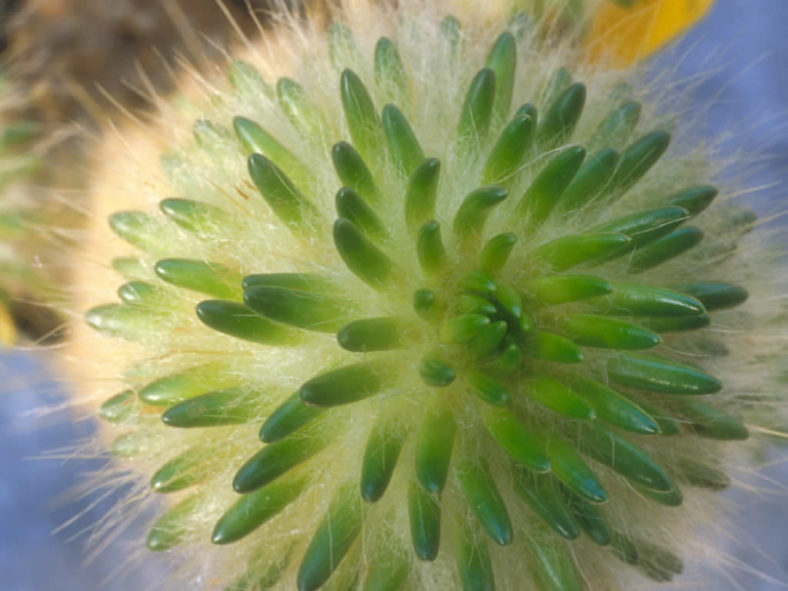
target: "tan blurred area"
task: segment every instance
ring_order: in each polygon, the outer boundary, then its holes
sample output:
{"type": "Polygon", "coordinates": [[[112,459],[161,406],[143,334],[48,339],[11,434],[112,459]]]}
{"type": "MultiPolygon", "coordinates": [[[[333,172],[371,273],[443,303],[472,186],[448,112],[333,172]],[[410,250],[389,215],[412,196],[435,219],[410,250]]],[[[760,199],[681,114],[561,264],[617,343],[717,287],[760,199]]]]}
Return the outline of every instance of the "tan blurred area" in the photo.
{"type": "Polygon", "coordinates": [[[26,99],[24,109],[26,117],[49,123],[83,122],[94,120],[112,105],[106,95],[126,107],[137,108],[146,107],[146,98],[140,91],[148,81],[161,93],[173,87],[172,67],[177,69],[178,55],[193,63],[221,56],[217,47],[226,47],[236,36],[230,16],[247,35],[254,35],[258,29],[251,12],[264,22],[268,0],[224,0],[224,11],[216,0],[0,0],[0,49],[5,48],[1,58],[7,64],[17,86],[23,88],[26,99]]]}

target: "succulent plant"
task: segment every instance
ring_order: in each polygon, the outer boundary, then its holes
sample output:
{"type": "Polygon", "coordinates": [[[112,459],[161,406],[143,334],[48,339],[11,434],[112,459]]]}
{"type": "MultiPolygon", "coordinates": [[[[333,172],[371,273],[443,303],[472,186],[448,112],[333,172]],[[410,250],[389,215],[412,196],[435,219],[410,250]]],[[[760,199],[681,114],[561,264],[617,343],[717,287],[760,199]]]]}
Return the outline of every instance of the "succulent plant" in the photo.
{"type": "MultiPolygon", "coordinates": [[[[654,106],[654,93],[638,89],[638,74],[589,64],[573,39],[561,43],[524,15],[483,25],[405,3],[395,15],[377,7],[369,27],[335,23],[328,32],[298,30],[289,73],[272,84],[247,61],[229,64],[229,90],[211,93],[188,137],[174,124],[157,171],[135,172],[135,150],[122,169],[128,188],[108,226],[126,245],[92,246],[125,254],[112,260],[120,299],[88,310],[86,322],[101,335],[88,344],[113,363],[88,375],[113,377],[124,386],[101,405],[121,467],[131,459],[151,483],[145,498],[165,497],[166,510],[150,529],[146,545],[157,552],[181,546],[194,584],[232,589],[524,589],[611,589],[635,573],[665,582],[681,572],[685,526],[703,525],[687,518],[729,483],[727,451],[749,435],[742,414],[753,401],[746,379],[771,367],[751,350],[730,346],[771,311],[747,306],[750,250],[737,248],[756,220],[750,213],[715,199],[714,168],[688,136],[672,147],[675,119],[654,106]]],[[[96,192],[116,192],[121,169],[111,167],[96,192]]],[[[105,275],[83,276],[81,288],[101,288],[112,281],[105,275]]]]}
{"type": "Polygon", "coordinates": [[[11,105],[18,101],[17,93],[6,75],[0,68],[0,237],[3,247],[0,251],[0,341],[4,345],[12,345],[16,339],[16,330],[11,310],[12,299],[40,290],[42,281],[33,270],[26,256],[29,250],[30,226],[38,218],[34,196],[33,178],[40,168],[42,158],[30,148],[38,128],[32,121],[14,119],[9,116],[11,105]]]}

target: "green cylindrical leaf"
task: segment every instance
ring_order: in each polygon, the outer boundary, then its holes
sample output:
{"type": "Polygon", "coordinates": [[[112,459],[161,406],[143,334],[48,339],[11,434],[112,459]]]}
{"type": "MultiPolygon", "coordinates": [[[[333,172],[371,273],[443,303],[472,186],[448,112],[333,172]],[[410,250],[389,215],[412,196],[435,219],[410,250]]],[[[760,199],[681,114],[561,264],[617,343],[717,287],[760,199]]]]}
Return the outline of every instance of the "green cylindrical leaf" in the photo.
{"type": "Polygon", "coordinates": [[[140,400],[146,404],[157,406],[171,406],[211,390],[222,389],[237,385],[240,378],[234,377],[229,377],[225,367],[214,363],[191,367],[185,370],[159,378],[145,385],[138,393],[140,400]]]}
{"type": "Polygon", "coordinates": [[[110,335],[134,341],[149,338],[163,327],[163,318],[161,314],[154,314],[148,309],[138,307],[116,304],[109,304],[92,308],[85,315],[85,322],[97,331],[110,335]]]}
{"type": "Polygon", "coordinates": [[[635,101],[628,101],[619,107],[611,111],[602,121],[594,133],[591,139],[591,144],[597,147],[604,148],[608,147],[617,149],[625,144],[634,130],[638,122],[641,111],[641,106],[639,102],[635,101]]]}
{"type": "Polygon", "coordinates": [[[407,96],[408,92],[408,80],[406,71],[396,47],[388,38],[383,37],[378,40],[375,48],[374,57],[374,68],[377,86],[389,91],[389,96],[400,99],[407,96]]]}
{"type": "Polygon", "coordinates": [[[683,570],[683,564],[680,558],[673,552],[663,547],[641,541],[637,543],[638,549],[638,560],[637,564],[640,571],[649,578],[657,582],[663,583],[671,581],[675,575],[680,574],[683,570]]]}
{"type": "Polygon", "coordinates": [[[455,16],[449,15],[440,22],[440,33],[450,45],[454,53],[459,45],[460,43],[461,28],[461,23],[455,16]]]}
{"type": "Polygon", "coordinates": [[[390,153],[398,170],[407,177],[411,176],[415,170],[424,159],[424,154],[411,126],[402,112],[394,104],[388,104],[383,107],[381,119],[384,133],[390,153]]]}
{"type": "Polygon", "coordinates": [[[630,237],[622,233],[612,232],[597,232],[593,233],[567,236],[545,243],[534,251],[531,256],[536,260],[540,260],[557,271],[565,271],[571,268],[582,264],[599,262],[624,254],[630,250],[632,242],[630,237]]]}
{"type": "Polygon", "coordinates": [[[134,402],[135,396],[133,390],[126,390],[109,398],[99,408],[99,415],[103,420],[114,423],[123,422],[132,415],[134,408],[134,402]]]}
{"type": "Polygon", "coordinates": [[[426,320],[432,320],[435,312],[439,307],[436,303],[436,297],[434,292],[428,289],[417,289],[413,295],[413,308],[420,316],[426,320]]]}
{"type": "Polygon", "coordinates": [[[611,182],[611,192],[622,193],[634,185],[652,168],[665,152],[670,142],[670,134],[663,131],[654,131],[644,136],[626,148],[623,152],[616,172],[611,182]]]}
{"type": "Polygon", "coordinates": [[[632,240],[630,248],[640,248],[670,233],[690,217],[687,211],[679,207],[671,206],[636,213],[619,218],[595,228],[594,232],[614,232],[629,236],[632,240]]]}
{"type": "Polygon", "coordinates": [[[295,501],[308,483],[308,479],[302,477],[297,479],[283,480],[274,482],[262,488],[243,496],[230,507],[218,520],[213,530],[211,541],[215,544],[228,544],[239,540],[251,533],[267,521],[279,513],[288,505],[295,501]]]}
{"type": "Polygon", "coordinates": [[[145,278],[146,280],[148,277],[148,271],[139,259],[131,257],[117,257],[112,259],[111,263],[111,267],[127,279],[136,280],[145,278]]]}
{"type": "Polygon", "coordinates": [[[379,365],[368,362],[361,362],[323,373],[311,379],[301,386],[299,393],[302,400],[307,404],[320,407],[330,407],[354,402],[376,394],[385,386],[385,378],[379,365]]]}
{"type": "Polygon", "coordinates": [[[355,321],[345,325],[337,332],[337,340],[340,346],[347,350],[357,352],[383,351],[401,347],[401,337],[399,325],[396,318],[384,317],[355,321]]]}
{"type": "Polygon", "coordinates": [[[546,407],[569,418],[578,419],[590,419],[595,416],[591,406],[564,384],[557,380],[544,374],[534,373],[522,382],[523,392],[546,407]]]}
{"type": "Polygon", "coordinates": [[[581,83],[574,83],[560,94],[548,109],[537,131],[537,141],[542,147],[549,148],[562,144],[570,139],[582,113],[586,97],[586,87],[581,83]]]}
{"type": "Polygon", "coordinates": [[[627,441],[615,433],[595,423],[585,423],[582,430],[578,429],[577,439],[579,448],[582,452],[603,464],[608,466],[632,482],[653,490],[666,492],[672,489],[672,483],[662,467],[658,464],[642,449],[627,441]]]}
{"type": "Polygon", "coordinates": [[[486,243],[481,252],[479,258],[479,265],[483,272],[490,274],[495,274],[503,268],[508,260],[517,239],[516,235],[512,233],[504,233],[495,236],[486,243]]]}
{"type": "Polygon", "coordinates": [[[360,500],[354,483],[345,483],[340,487],[332,500],[327,512],[314,535],[302,559],[297,576],[298,591],[315,591],[320,588],[337,568],[361,530],[362,522],[362,512],[360,500]]]}
{"type": "Polygon", "coordinates": [[[558,435],[543,430],[540,434],[545,442],[545,449],[551,465],[551,473],[575,493],[593,503],[601,503],[608,499],[607,494],[596,476],[572,445],[558,435]]]}
{"type": "Polygon", "coordinates": [[[749,296],[748,292],[743,288],[733,284],[721,282],[695,282],[693,283],[686,283],[675,286],[677,290],[692,296],[701,302],[707,311],[712,311],[736,306],[745,302],[749,296]]]}
{"type": "Polygon", "coordinates": [[[502,131],[486,160],[482,174],[482,182],[486,184],[509,184],[513,181],[516,174],[522,165],[526,153],[532,145],[535,126],[535,119],[525,115],[519,115],[512,120],[502,131]]]}
{"type": "Polygon", "coordinates": [[[490,319],[486,316],[479,314],[464,314],[466,315],[457,316],[450,318],[444,323],[441,329],[441,338],[444,342],[460,344],[468,341],[478,334],[479,330],[490,323],[490,319]]]}
{"type": "Polygon", "coordinates": [[[617,532],[613,531],[611,533],[611,549],[614,555],[627,564],[636,565],[638,561],[639,555],[638,550],[634,543],[628,538],[617,532]]]}
{"type": "Polygon", "coordinates": [[[322,450],[329,442],[324,438],[318,437],[313,433],[300,436],[292,436],[274,443],[267,444],[244,463],[235,475],[233,482],[233,488],[237,493],[245,494],[261,488],[307,460],[322,450]]]}
{"type": "Polygon", "coordinates": [[[532,470],[539,472],[547,471],[550,467],[550,462],[539,439],[531,433],[509,409],[505,408],[485,407],[483,411],[483,418],[486,429],[507,454],[520,464],[532,470]]]}
{"type": "Polygon", "coordinates": [[[385,237],[388,233],[383,223],[380,219],[364,200],[353,190],[347,187],[343,187],[338,191],[335,201],[337,214],[341,218],[347,219],[354,224],[369,237],[373,239],[379,239],[385,237]]]}
{"type": "Polygon", "coordinates": [[[177,492],[195,484],[208,475],[209,468],[205,465],[206,455],[205,451],[201,449],[190,449],[167,462],[156,471],[152,477],[150,483],[151,489],[159,493],[166,493],[177,492]]]}
{"type": "Polygon", "coordinates": [[[421,268],[426,275],[433,275],[439,272],[442,268],[445,262],[446,256],[445,250],[441,236],[439,223],[433,219],[424,224],[418,232],[416,249],[419,262],[421,268]]]}
{"type": "Polygon", "coordinates": [[[282,109],[288,118],[301,135],[313,140],[320,138],[324,123],[322,115],[311,101],[302,86],[290,78],[281,78],[277,81],[276,88],[277,98],[282,109]]]}
{"type": "Polygon", "coordinates": [[[165,411],[162,416],[162,421],[170,427],[189,428],[244,424],[255,418],[260,412],[260,399],[237,389],[227,389],[202,394],[179,403],[165,411]]]}
{"type": "Polygon", "coordinates": [[[428,411],[423,420],[419,429],[415,455],[415,463],[416,475],[423,488],[432,493],[440,493],[445,485],[455,437],[456,425],[452,411],[447,407],[438,405],[428,411]]]}
{"type": "Polygon", "coordinates": [[[561,94],[572,84],[573,80],[572,76],[566,68],[560,67],[553,72],[547,81],[540,95],[540,103],[545,106],[549,106],[553,104],[561,94]]]}
{"type": "Polygon", "coordinates": [[[496,366],[497,370],[507,375],[511,375],[518,371],[522,362],[523,353],[519,346],[515,344],[509,344],[504,350],[497,359],[496,366]]]}
{"type": "Polygon", "coordinates": [[[491,354],[499,348],[503,341],[508,331],[508,324],[502,320],[491,323],[481,328],[478,332],[467,344],[468,348],[475,354],[479,356],[485,356],[491,354]]]}
{"type": "Polygon", "coordinates": [[[685,458],[682,458],[679,463],[678,471],[681,477],[690,485],[717,491],[724,490],[730,486],[730,479],[725,473],[714,466],[685,458]]]}
{"type": "Polygon", "coordinates": [[[671,489],[668,491],[656,491],[636,485],[633,486],[641,495],[660,504],[670,507],[679,507],[683,502],[683,496],[680,489],[677,485],[673,484],[671,489]]]}
{"type": "Polygon", "coordinates": [[[244,277],[242,281],[242,286],[245,291],[258,286],[275,287],[317,293],[324,295],[337,291],[337,284],[330,279],[322,275],[309,273],[264,273],[262,274],[254,274],[244,277]]]}
{"type": "Polygon", "coordinates": [[[456,470],[458,480],[469,505],[487,534],[498,544],[503,546],[508,545],[512,542],[513,536],[512,526],[506,506],[496,485],[492,474],[486,463],[480,459],[464,458],[457,463],[456,470]]]}
{"type": "Polygon", "coordinates": [[[351,30],[345,25],[338,22],[333,22],[329,28],[329,56],[332,63],[337,69],[344,67],[347,63],[354,63],[361,59],[360,53],[352,34],[351,30]]]}
{"type": "MultiPolygon", "coordinates": [[[[611,543],[612,535],[602,514],[598,508],[582,498],[566,490],[565,496],[569,507],[576,522],[595,544],[606,546],[611,543]]],[[[660,494],[648,489],[642,489],[652,494],[660,494]]]]}
{"type": "Polygon", "coordinates": [[[686,189],[672,196],[668,202],[671,205],[685,209],[692,215],[697,215],[708,207],[719,193],[716,188],[709,186],[699,186],[686,189]]]}
{"type": "Polygon", "coordinates": [[[164,259],[157,262],[154,267],[155,274],[167,283],[218,298],[229,299],[240,296],[241,290],[241,275],[236,271],[231,270],[221,264],[207,261],[187,259],[164,259]]]}
{"type": "Polygon", "coordinates": [[[722,384],[715,378],[691,366],[672,360],[654,356],[627,354],[621,354],[609,359],[606,364],[607,374],[613,382],[629,387],[644,390],[669,394],[678,394],[699,395],[715,393],[722,388],[722,384]]]}
{"type": "Polygon", "coordinates": [[[478,314],[488,316],[494,315],[497,311],[496,306],[488,299],[479,295],[467,293],[461,293],[458,299],[459,312],[469,314],[478,314]]]}
{"type": "Polygon", "coordinates": [[[425,222],[433,218],[434,214],[440,171],[440,161],[434,158],[430,158],[423,161],[414,171],[409,180],[405,197],[405,218],[409,229],[414,232],[425,222]]]}
{"type": "Polygon", "coordinates": [[[491,68],[482,68],[472,80],[464,100],[457,129],[457,138],[462,142],[470,143],[477,142],[485,138],[491,122],[496,93],[496,74],[491,68]]]}
{"type": "Polygon", "coordinates": [[[255,68],[247,62],[235,59],[228,66],[227,74],[228,80],[235,90],[242,96],[259,99],[260,95],[270,98],[274,96],[272,88],[266,82],[255,68]]]}
{"type": "Polygon", "coordinates": [[[652,417],[656,421],[659,426],[661,436],[672,436],[680,433],[680,427],[678,421],[671,417],[663,410],[639,400],[638,405],[652,417]]]}
{"type": "Polygon", "coordinates": [[[464,289],[488,297],[494,297],[497,287],[495,281],[488,275],[482,271],[478,270],[474,270],[464,276],[461,284],[464,289]]]}
{"type": "Polygon", "coordinates": [[[465,526],[460,526],[460,534],[455,540],[455,557],[461,585],[463,591],[495,591],[495,586],[493,569],[486,541],[482,538],[475,535],[465,526]]]}
{"type": "Polygon", "coordinates": [[[602,384],[581,376],[573,376],[569,382],[573,390],[588,401],[594,409],[597,418],[620,428],[643,434],[654,434],[660,432],[659,424],[649,413],[626,397],[602,384]]]}
{"type": "Polygon", "coordinates": [[[424,358],[419,362],[418,369],[420,377],[425,384],[432,387],[445,387],[451,384],[456,377],[456,373],[452,367],[439,358],[429,356],[424,358]]]}
{"type": "Polygon", "coordinates": [[[539,591],[581,591],[583,587],[578,576],[572,557],[561,540],[551,537],[545,537],[544,532],[539,532],[540,528],[533,528],[539,533],[528,531],[525,536],[527,546],[533,558],[532,567],[535,573],[539,591]]]}
{"type": "Polygon", "coordinates": [[[488,403],[498,406],[504,406],[508,403],[509,395],[507,388],[496,379],[485,373],[474,369],[469,375],[467,379],[474,392],[479,398],[488,403]]]}
{"type": "Polygon", "coordinates": [[[402,446],[407,433],[399,424],[396,417],[382,416],[372,429],[368,438],[362,464],[360,485],[362,498],[368,502],[376,502],[382,497],[389,483],[397,463],[402,446]]]}
{"type": "Polygon", "coordinates": [[[704,236],[703,232],[695,227],[683,227],[653,242],[647,246],[636,251],[630,260],[628,271],[632,273],[640,273],[681,255],[701,242],[704,236]]]}
{"type": "Polygon", "coordinates": [[[289,175],[296,176],[300,181],[309,177],[309,172],[301,161],[297,158],[275,138],[252,120],[242,117],[234,117],[233,124],[235,132],[247,157],[253,153],[259,153],[269,159],[289,175]]]}
{"type": "Polygon", "coordinates": [[[680,405],[680,413],[691,422],[690,426],[693,432],[702,437],[721,440],[743,440],[749,438],[749,432],[745,425],[735,418],[706,403],[692,400],[694,401],[687,401],[680,405]]]}
{"type": "Polygon", "coordinates": [[[392,551],[388,548],[382,549],[378,554],[373,556],[369,563],[361,591],[398,591],[403,587],[411,569],[410,560],[404,552],[397,550],[392,551]]]}
{"type": "Polygon", "coordinates": [[[516,74],[517,58],[517,51],[515,38],[510,32],[504,32],[494,42],[487,59],[486,66],[494,71],[496,84],[493,111],[500,120],[506,118],[511,108],[512,96],[516,74]]]}
{"type": "Polygon", "coordinates": [[[558,319],[558,325],[564,334],[575,343],[582,346],[628,350],[648,349],[657,345],[662,341],[656,333],[632,323],[617,319],[604,316],[584,314],[572,314],[558,319]]]}
{"type": "Polygon", "coordinates": [[[515,491],[539,517],[558,534],[567,539],[574,539],[581,535],[577,525],[563,500],[555,480],[552,476],[537,474],[521,469],[516,469],[513,482],[515,491]]]}
{"type": "Polygon", "coordinates": [[[564,211],[571,211],[579,209],[591,202],[605,190],[618,164],[619,156],[615,150],[607,149],[596,153],[585,161],[562,195],[559,207],[564,211]]]}
{"type": "Polygon", "coordinates": [[[698,315],[689,316],[646,318],[641,318],[637,321],[642,325],[658,333],[663,333],[678,332],[703,328],[709,326],[711,322],[711,317],[707,314],[696,314],[698,315]]]}
{"type": "Polygon", "coordinates": [[[343,185],[353,190],[369,203],[375,204],[380,202],[380,196],[372,174],[364,162],[361,156],[352,145],[341,140],[333,146],[331,154],[333,163],[338,176],[343,185]]]}
{"type": "Polygon", "coordinates": [[[323,409],[307,405],[301,400],[299,390],[291,395],[267,417],[260,430],[259,437],[264,443],[272,443],[280,440],[295,432],[323,413],[323,409]]]}
{"type": "Polygon", "coordinates": [[[201,499],[197,496],[192,496],[179,503],[170,509],[160,518],[154,524],[148,534],[146,541],[147,549],[154,551],[165,551],[179,545],[190,526],[190,522],[201,499]]]}
{"type": "Polygon", "coordinates": [[[699,300],[674,290],[651,286],[617,282],[612,284],[613,290],[610,294],[599,300],[595,305],[598,310],[606,314],[640,316],[663,317],[689,316],[700,315],[705,312],[704,306],[699,300]]]}
{"type": "Polygon", "coordinates": [[[155,308],[165,305],[169,306],[168,294],[166,290],[162,288],[146,282],[136,280],[125,283],[119,287],[117,293],[122,302],[131,306],[143,308],[155,308]]]}
{"type": "Polygon", "coordinates": [[[481,235],[487,218],[492,209],[506,198],[508,192],[501,186],[488,186],[474,190],[466,196],[458,209],[453,222],[453,231],[460,240],[466,242],[474,239],[478,239],[481,235]]]}
{"type": "Polygon", "coordinates": [[[262,95],[270,99],[274,97],[273,89],[269,85],[263,78],[257,69],[249,63],[235,58],[228,66],[227,73],[228,80],[234,89],[241,95],[245,97],[258,98],[262,95]]]}
{"type": "Polygon", "coordinates": [[[203,237],[210,233],[212,228],[223,226],[227,221],[227,216],[225,212],[217,207],[201,202],[187,199],[169,198],[161,201],[159,205],[161,212],[183,229],[203,237]]]}
{"type": "Polygon", "coordinates": [[[297,227],[315,215],[313,206],[278,166],[261,154],[252,154],[248,160],[248,167],[250,176],[257,189],[269,205],[276,216],[283,222],[297,227]]]}
{"type": "Polygon", "coordinates": [[[393,270],[393,263],[384,253],[371,243],[355,225],[347,219],[339,218],[334,224],[333,231],[334,243],[341,257],[349,269],[364,282],[377,289],[384,289],[389,283],[393,270]]]}
{"type": "Polygon", "coordinates": [[[340,81],[340,90],[343,108],[350,134],[354,144],[362,156],[368,159],[374,159],[382,146],[381,123],[373,102],[367,90],[359,77],[352,70],[346,69],[342,73],[340,81]]]}
{"type": "Polygon", "coordinates": [[[437,556],[440,544],[441,514],[441,507],[439,499],[426,491],[413,480],[408,487],[408,509],[411,537],[415,553],[419,559],[426,561],[433,561],[437,556]]]}
{"type": "Polygon", "coordinates": [[[569,340],[559,335],[545,331],[539,331],[531,336],[526,346],[530,354],[539,359],[561,363],[580,363],[583,359],[583,355],[581,350],[569,340]]]}
{"type": "Polygon", "coordinates": [[[571,302],[584,300],[608,294],[613,290],[610,283],[601,278],[585,275],[555,275],[534,280],[526,283],[525,290],[529,295],[544,305],[556,305],[571,302]]]}
{"type": "Polygon", "coordinates": [[[111,214],[108,219],[110,227],[114,233],[127,242],[143,251],[148,252],[156,249],[164,238],[164,232],[158,220],[152,216],[142,212],[134,211],[122,211],[111,214]]]}
{"type": "Polygon", "coordinates": [[[198,318],[207,326],[219,332],[238,338],[262,344],[281,346],[286,345],[292,345],[298,342],[299,338],[296,332],[287,327],[260,316],[241,303],[221,300],[206,300],[197,305],[196,310],[198,318]]]}
{"type": "Polygon", "coordinates": [[[313,292],[270,286],[258,286],[247,289],[244,293],[244,301],[249,308],[262,315],[275,321],[305,329],[322,332],[334,332],[346,322],[348,313],[346,302],[338,298],[313,292]]]}
{"type": "Polygon", "coordinates": [[[528,223],[530,227],[538,227],[544,222],[561,199],[564,192],[578,172],[586,154],[582,147],[574,146],[565,149],[551,159],[539,173],[526,191],[517,205],[516,214],[522,216],[528,215],[528,223]]]}

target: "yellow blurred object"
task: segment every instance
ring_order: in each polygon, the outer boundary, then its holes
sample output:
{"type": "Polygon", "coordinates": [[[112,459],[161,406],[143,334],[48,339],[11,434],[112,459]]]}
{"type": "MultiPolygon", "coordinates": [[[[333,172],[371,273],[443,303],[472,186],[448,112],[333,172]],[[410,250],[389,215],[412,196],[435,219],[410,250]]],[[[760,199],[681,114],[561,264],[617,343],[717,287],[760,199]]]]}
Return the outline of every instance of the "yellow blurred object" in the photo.
{"type": "Polygon", "coordinates": [[[0,346],[13,346],[17,340],[17,332],[14,321],[8,308],[4,305],[0,303],[0,346]]]}
{"type": "Polygon", "coordinates": [[[594,16],[591,29],[587,41],[592,57],[596,59],[612,59],[620,65],[627,65],[656,51],[688,29],[703,17],[713,4],[715,0],[632,0],[628,2],[609,0],[601,5],[594,16]]]}

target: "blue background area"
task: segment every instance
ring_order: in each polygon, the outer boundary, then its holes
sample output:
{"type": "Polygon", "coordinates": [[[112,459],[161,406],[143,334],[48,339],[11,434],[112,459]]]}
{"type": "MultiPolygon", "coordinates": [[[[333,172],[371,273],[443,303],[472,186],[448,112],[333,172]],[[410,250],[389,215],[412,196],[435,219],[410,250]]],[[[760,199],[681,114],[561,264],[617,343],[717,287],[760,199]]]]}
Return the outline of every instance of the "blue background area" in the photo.
{"type": "MultiPolygon", "coordinates": [[[[58,449],[73,446],[88,437],[94,427],[88,422],[66,422],[64,414],[42,419],[31,414],[33,409],[64,403],[62,391],[48,377],[44,364],[22,353],[0,356],[0,371],[7,393],[0,395],[0,591],[87,591],[155,588],[161,562],[152,557],[148,569],[119,580],[111,575],[125,556],[126,544],[118,543],[97,561],[85,566],[80,542],[67,542],[68,533],[50,533],[76,512],[87,507],[89,500],[64,505],[55,501],[62,492],[79,483],[82,473],[98,468],[99,462],[82,460],[61,461],[33,459],[58,449]],[[14,382],[28,384],[22,389],[15,389],[14,382]]],[[[676,67],[677,76],[691,76],[701,70],[710,72],[707,80],[695,90],[698,100],[716,99],[705,119],[710,135],[719,130],[739,129],[729,148],[773,156],[753,182],[786,186],[788,158],[788,0],[719,0],[709,18],[656,63],[676,67]]],[[[705,588],[721,591],[775,591],[788,588],[788,504],[784,498],[750,494],[736,490],[726,494],[739,505],[746,528],[732,539],[726,551],[744,564],[773,578],[772,582],[744,571],[734,572],[730,578],[718,577],[705,588]]],[[[771,452],[772,464],[765,476],[788,487],[788,455],[785,448],[771,452]]],[[[92,523],[105,512],[111,501],[103,501],[88,511],[81,525],[92,523]]],[[[786,208],[785,188],[771,190],[772,208],[786,208]]],[[[680,579],[674,588],[684,588],[680,579]]]]}

